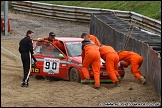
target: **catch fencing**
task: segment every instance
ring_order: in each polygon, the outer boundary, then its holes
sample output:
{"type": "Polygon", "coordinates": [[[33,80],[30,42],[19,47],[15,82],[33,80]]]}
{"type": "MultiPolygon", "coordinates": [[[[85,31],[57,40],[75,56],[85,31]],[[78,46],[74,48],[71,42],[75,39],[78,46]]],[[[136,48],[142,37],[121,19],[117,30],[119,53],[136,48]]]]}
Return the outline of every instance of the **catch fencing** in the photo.
{"type": "Polygon", "coordinates": [[[161,37],[158,35],[153,34],[149,34],[143,31],[136,27],[131,27],[134,28],[130,34],[132,35],[128,35],[129,27],[133,26],[122,20],[114,15],[110,13],[94,13],[92,14],[91,15],[90,30],[90,34],[92,34],[96,36],[100,41],[103,44],[112,46],[116,51],[118,51],[124,49],[128,50],[133,51],[139,54],[143,57],[143,63],[140,68],[141,73],[145,76],[147,81],[151,82],[155,87],[160,97],[161,97],[161,54],[160,56],[161,50],[161,37]],[[129,39],[125,48],[124,47],[126,42],[125,42],[128,37],[129,39]]]}

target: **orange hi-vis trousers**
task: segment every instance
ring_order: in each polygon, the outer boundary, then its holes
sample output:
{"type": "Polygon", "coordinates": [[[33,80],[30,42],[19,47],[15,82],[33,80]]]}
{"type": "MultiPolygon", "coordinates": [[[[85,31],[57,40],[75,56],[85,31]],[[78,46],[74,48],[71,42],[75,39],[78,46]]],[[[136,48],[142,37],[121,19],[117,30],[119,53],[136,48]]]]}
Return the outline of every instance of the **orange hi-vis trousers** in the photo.
{"type": "Polygon", "coordinates": [[[95,45],[91,44],[87,44],[89,45],[84,46],[84,51],[81,52],[85,54],[81,54],[84,55],[85,55],[83,59],[82,70],[85,78],[90,78],[89,71],[88,72],[89,66],[92,66],[92,68],[94,75],[95,85],[96,87],[100,86],[100,55],[97,45],[93,44],[95,45]]]}
{"type": "Polygon", "coordinates": [[[119,58],[117,54],[118,53],[107,53],[106,56],[106,61],[105,59],[106,65],[106,67],[107,73],[112,80],[113,83],[117,82],[118,81],[119,81],[117,77],[118,75],[119,77],[118,68],[119,58]]]}
{"type": "Polygon", "coordinates": [[[118,75],[119,77],[118,69],[119,57],[116,51],[110,46],[102,45],[104,46],[100,47],[99,52],[100,50],[101,57],[106,63],[106,68],[108,76],[111,78],[113,83],[117,82],[118,81],[119,81],[117,77],[118,75]]]}
{"type": "Polygon", "coordinates": [[[143,61],[143,58],[142,57],[137,55],[134,55],[132,56],[130,61],[132,66],[131,71],[134,75],[134,78],[135,76],[138,80],[140,78],[141,74],[139,70],[140,67],[143,61]]]}

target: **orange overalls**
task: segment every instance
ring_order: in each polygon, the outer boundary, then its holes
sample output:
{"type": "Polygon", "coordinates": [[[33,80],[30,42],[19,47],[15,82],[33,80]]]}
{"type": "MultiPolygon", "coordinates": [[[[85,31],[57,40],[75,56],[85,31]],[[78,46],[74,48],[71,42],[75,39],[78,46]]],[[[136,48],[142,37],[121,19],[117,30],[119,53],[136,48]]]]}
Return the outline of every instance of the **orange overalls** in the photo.
{"type": "Polygon", "coordinates": [[[102,45],[99,49],[101,57],[106,63],[106,67],[107,73],[112,80],[113,84],[114,83],[119,81],[117,77],[118,75],[119,77],[118,69],[119,57],[116,51],[110,46],[102,45]]]}
{"type": "Polygon", "coordinates": [[[55,39],[54,39],[52,43],[56,45],[57,47],[63,51],[65,50],[63,43],[62,44],[59,40],[55,39]]]}
{"type": "Polygon", "coordinates": [[[98,46],[102,45],[101,44],[97,38],[93,35],[90,35],[89,33],[88,37],[93,43],[94,41],[94,45],[95,44],[98,46]]]}
{"type": "Polygon", "coordinates": [[[83,47],[82,54],[82,63],[83,61],[82,68],[83,74],[85,78],[90,79],[89,71],[88,70],[90,65],[91,65],[93,70],[95,83],[95,87],[99,87],[100,85],[100,54],[98,48],[98,46],[94,44],[90,43],[92,44],[88,44],[83,47]]]}
{"type": "Polygon", "coordinates": [[[124,67],[128,67],[131,63],[131,66],[132,64],[131,71],[134,75],[134,78],[135,76],[138,80],[140,78],[141,74],[139,70],[140,67],[143,61],[142,55],[141,57],[139,54],[138,54],[134,52],[130,51],[122,51],[118,53],[119,55],[119,61],[123,60],[127,63],[120,62],[120,65],[124,67]]]}
{"type": "Polygon", "coordinates": [[[64,52],[65,52],[65,50],[64,45],[57,39],[53,39],[51,40],[47,37],[43,37],[45,38],[41,38],[41,40],[47,40],[53,43],[54,44],[60,49],[64,52]]]}

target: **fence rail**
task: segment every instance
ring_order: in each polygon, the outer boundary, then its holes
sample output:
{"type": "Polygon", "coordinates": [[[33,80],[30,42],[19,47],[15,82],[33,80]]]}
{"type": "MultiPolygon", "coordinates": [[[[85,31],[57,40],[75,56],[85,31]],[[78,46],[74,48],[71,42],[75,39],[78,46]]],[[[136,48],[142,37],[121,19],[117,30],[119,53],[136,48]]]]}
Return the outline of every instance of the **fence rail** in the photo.
{"type": "Polygon", "coordinates": [[[59,19],[64,20],[81,22],[88,23],[90,22],[90,19],[91,13],[106,13],[111,12],[115,14],[118,17],[126,21],[126,22],[130,22],[133,18],[133,23],[137,22],[136,23],[136,26],[144,30],[157,34],[161,36],[161,22],[150,18],[139,14],[134,12],[126,11],[115,10],[96,8],[88,8],[84,7],[68,6],[60,5],[41,3],[37,2],[25,1],[13,1],[11,2],[14,10],[25,12],[33,15],[45,17],[50,18],[59,19]]]}

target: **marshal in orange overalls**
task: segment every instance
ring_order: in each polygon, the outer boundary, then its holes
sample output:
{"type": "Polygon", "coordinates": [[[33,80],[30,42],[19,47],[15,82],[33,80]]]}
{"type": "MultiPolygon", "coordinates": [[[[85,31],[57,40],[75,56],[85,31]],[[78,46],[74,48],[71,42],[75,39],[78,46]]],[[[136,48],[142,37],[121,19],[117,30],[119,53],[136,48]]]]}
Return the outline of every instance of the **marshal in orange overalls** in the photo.
{"type": "Polygon", "coordinates": [[[114,47],[103,45],[101,45],[101,47],[99,49],[101,57],[106,63],[106,67],[107,73],[112,80],[113,83],[115,83],[119,81],[117,77],[118,75],[119,77],[118,69],[119,57],[117,53],[113,48],[114,47]]]}
{"type": "Polygon", "coordinates": [[[141,82],[145,84],[145,80],[143,76],[141,74],[139,70],[140,67],[143,61],[142,55],[141,57],[139,54],[138,54],[132,51],[124,51],[126,50],[118,52],[119,56],[119,61],[123,60],[126,62],[120,62],[120,65],[124,67],[128,67],[129,65],[133,66],[131,67],[131,71],[134,75],[134,77],[141,81],[141,82]]]}
{"type": "Polygon", "coordinates": [[[53,43],[54,44],[65,53],[65,49],[63,43],[62,43],[57,39],[54,38],[56,37],[52,37],[48,36],[50,37],[46,36],[47,37],[44,37],[38,40],[47,40],[53,43]]]}
{"type": "MultiPolygon", "coordinates": [[[[99,87],[100,85],[100,54],[98,48],[98,46],[94,44],[89,41],[89,43],[84,45],[82,45],[82,63],[83,61],[82,65],[82,69],[84,76],[86,79],[90,79],[89,70],[88,72],[89,66],[92,66],[93,72],[94,73],[95,87],[99,87]]],[[[81,43],[84,44],[84,42],[81,43]]]]}
{"type": "Polygon", "coordinates": [[[90,40],[95,44],[98,46],[102,45],[101,44],[99,40],[98,40],[96,36],[88,34],[89,33],[83,33],[81,36],[81,38],[85,38],[83,39],[89,38],[89,40],[90,40]]]}

